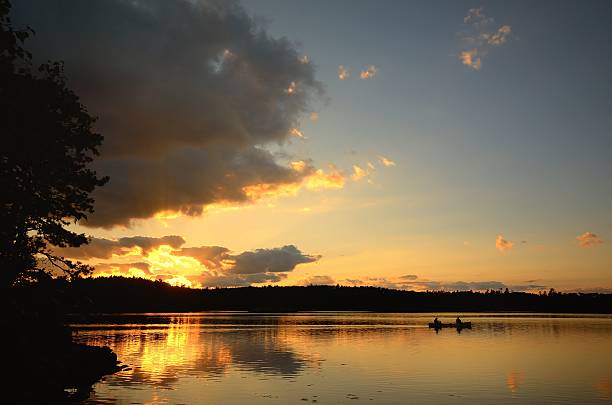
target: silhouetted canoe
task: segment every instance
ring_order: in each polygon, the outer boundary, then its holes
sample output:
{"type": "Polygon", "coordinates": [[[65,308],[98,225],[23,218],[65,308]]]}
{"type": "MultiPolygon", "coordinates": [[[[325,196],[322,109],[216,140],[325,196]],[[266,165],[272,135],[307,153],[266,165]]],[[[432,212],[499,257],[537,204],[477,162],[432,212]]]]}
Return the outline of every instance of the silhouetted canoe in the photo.
{"type": "Polygon", "coordinates": [[[471,329],[471,322],[462,322],[458,324],[456,323],[437,323],[439,324],[429,323],[429,328],[439,329],[442,328],[454,328],[461,329],[466,328],[471,329]]]}

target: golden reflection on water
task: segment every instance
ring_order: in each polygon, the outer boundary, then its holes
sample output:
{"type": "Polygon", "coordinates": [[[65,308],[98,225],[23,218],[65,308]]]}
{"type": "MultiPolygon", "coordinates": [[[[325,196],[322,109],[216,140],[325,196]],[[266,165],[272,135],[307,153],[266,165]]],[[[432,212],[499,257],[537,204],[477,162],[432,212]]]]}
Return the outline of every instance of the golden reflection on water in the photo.
{"type": "Polygon", "coordinates": [[[612,399],[612,377],[601,377],[595,382],[594,387],[599,394],[601,399],[612,399]]]}
{"type": "Polygon", "coordinates": [[[425,327],[427,319],[408,315],[266,315],[172,314],[105,324],[76,326],[78,340],[92,344],[109,345],[130,368],[108,378],[96,387],[92,402],[177,403],[299,403],[303,400],[323,402],[350,403],[356,397],[371,399],[376,403],[444,403],[453,398],[463,401],[505,403],[512,399],[534,403],[555,400],[561,403],[589,402],[588,398],[610,399],[612,367],[612,319],[473,319],[474,329],[460,332],[447,328],[438,333],[425,327]]]}
{"type": "Polygon", "coordinates": [[[516,371],[512,371],[507,375],[506,382],[506,383],[508,387],[512,393],[516,393],[521,385],[523,384],[524,380],[524,373],[522,372],[516,371]]]}

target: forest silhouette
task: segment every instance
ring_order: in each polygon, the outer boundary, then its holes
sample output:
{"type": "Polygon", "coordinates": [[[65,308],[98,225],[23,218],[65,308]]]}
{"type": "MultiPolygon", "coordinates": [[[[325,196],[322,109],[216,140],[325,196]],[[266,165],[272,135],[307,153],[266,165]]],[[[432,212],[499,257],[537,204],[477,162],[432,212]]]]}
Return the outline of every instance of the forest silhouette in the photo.
{"type": "MultiPolygon", "coordinates": [[[[207,288],[203,289],[173,286],[161,281],[115,276],[77,279],[71,282],[64,280],[56,280],[56,289],[64,291],[63,302],[65,311],[75,313],[162,312],[179,312],[224,310],[262,312],[335,311],[418,312],[470,312],[503,311],[565,313],[612,313],[612,294],[584,293],[559,293],[553,289],[540,293],[514,292],[498,290],[478,291],[436,291],[416,292],[368,286],[274,286],[227,288],[207,288]]],[[[33,301],[37,295],[36,286],[24,287],[23,295],[31,295],[33,301]]]]}

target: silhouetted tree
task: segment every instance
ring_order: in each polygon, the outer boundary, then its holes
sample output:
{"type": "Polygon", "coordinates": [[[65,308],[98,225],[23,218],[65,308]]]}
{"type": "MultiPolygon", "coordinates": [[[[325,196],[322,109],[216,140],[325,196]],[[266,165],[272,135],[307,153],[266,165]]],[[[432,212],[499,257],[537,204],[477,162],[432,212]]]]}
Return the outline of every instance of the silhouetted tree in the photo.
{"type": "Polygon", "coordinates": [[[0,133],[2,137],[0,156],[0,282],[2,288],[10,287],[20,280],[27,280],[57,272],[68,277],[91,271],[89,267],[53,254],[50,246],[78,246],[87,242],[87,237],[65,228],[71,223],[84,218],[93,211],[93,201],[90,196],[95,187],[103,185],[108,179],[99,177],[89,167],[104,137],[92,130],[95,119],[89,115],[75,94],[67,87],[62,64],[58,62],[43,64],[37,70],[32,67],[32,55],[23,48],[24,41],[34,32],[29,28],[21,30],[13,28],[9,15],[10,7],[9,0],[0,0],[0,133]]]}

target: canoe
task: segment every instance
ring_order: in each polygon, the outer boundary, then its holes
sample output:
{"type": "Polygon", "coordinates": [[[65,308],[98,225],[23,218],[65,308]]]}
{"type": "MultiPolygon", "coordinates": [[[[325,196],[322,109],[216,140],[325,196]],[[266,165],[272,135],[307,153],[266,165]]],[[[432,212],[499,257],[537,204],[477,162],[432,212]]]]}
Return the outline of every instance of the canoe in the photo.
{"type": "Polygon", "coordinates": [[[471,329],[471,322],[462,322],[458,324],[454,323],[438,323],[440,324],[429,323],[429,328],[439,329],[442,328],[455,328],[459,329],[466,328],[471,329]]]}

